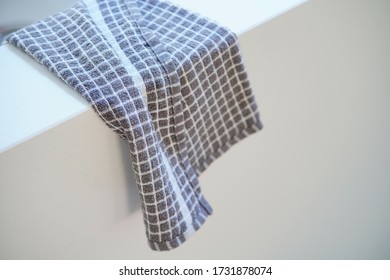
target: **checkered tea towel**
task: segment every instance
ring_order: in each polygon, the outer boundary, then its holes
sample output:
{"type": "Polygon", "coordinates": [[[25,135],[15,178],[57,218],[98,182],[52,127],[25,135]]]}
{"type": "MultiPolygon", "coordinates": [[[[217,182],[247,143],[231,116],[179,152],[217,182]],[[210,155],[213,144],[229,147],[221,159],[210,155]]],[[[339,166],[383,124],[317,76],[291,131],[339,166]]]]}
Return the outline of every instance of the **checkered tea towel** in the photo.
{"type": "Polygon", "coordinates": [[[139,190],[147,236],[150,247],[155,250],[168,250],[179,246],[202,225],[212,210],[200,191],[198,176],[217,158],[238,141],[261,128],[258,112],[242,61],[236,36],[226,29],[207,19],[171,4],[157,0],[84,0],[66,11],[54,15],[9,35],[5,41],[22,49],[48,68],[53,73],[88,100],[105,123],[129,143],[136,180],[139,190]]]}

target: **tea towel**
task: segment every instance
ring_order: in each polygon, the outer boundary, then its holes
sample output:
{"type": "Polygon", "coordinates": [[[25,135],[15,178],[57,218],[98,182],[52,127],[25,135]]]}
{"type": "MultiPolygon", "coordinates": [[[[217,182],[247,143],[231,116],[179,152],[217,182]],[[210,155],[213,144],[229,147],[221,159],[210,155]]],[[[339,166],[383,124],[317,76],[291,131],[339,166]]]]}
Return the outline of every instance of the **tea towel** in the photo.
{"type": "Polygon", "coordinates": [[[236,35],[227,29],[201,16],[169,3],[158,0],[83,0],[70,8],[8,35],[5,41],[20,48],[33,57],[86,99],[104,122],[129,143],[132,162],[140,197],[149,246],[154,250],[169,250],[180,245],[201,227],[212,210],[201,191],[198,177],[211,163],[238,141],[262,128],[254,98],[242,60],[236,35]]]}

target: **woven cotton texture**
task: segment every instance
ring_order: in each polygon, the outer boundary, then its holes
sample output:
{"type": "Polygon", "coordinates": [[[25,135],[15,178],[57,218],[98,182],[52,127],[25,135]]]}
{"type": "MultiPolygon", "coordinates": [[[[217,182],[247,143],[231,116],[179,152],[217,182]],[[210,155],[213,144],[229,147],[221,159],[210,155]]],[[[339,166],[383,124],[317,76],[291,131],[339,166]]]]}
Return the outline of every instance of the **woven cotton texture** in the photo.
{"type": "Polygon", "coordinates": [[[180,245],[203,224],[212,210],[201,193],[198,177],[212,162],[238,141],[262,128],[255,102],[242,61],[236,36],[225,28],[198,15],[168,3],[155,0],[89,0],[78,3],[71,8],[9,35],[5,40],[24,50],[89,101],[93,108],[105,123],[129,143],[135,177],[139,190],[148,242],[152,250],[169,250],[180,245]]]}

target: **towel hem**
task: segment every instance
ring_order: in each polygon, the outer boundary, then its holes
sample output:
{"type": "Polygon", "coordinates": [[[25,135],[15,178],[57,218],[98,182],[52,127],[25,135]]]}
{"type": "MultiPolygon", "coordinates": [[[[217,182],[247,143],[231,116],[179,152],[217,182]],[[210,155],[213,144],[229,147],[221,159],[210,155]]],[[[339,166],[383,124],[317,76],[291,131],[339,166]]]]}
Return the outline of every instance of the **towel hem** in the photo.
{"type": "Polygon", "coordinates": [[[212,208],[203,196],[199,197],[199,202],[201,205],[201,211],[197,213],[197,216],[193,220],[193,222],[189,228],[184,232],[177,236],[173,239],[159,242],[156,242],[149,240],[148,241],[150,248],[155,251],[168,251],[175,248],[179,246],[189,239],[194,233],[200,229],[212,212],[212,208]]]}

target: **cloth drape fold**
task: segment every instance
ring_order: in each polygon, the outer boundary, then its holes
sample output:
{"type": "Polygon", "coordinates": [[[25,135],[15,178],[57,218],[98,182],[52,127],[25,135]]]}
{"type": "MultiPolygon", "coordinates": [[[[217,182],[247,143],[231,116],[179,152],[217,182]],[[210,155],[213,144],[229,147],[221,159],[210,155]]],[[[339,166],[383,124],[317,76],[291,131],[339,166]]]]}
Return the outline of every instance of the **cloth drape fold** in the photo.
{"type": "Polygon", "coordinates": [[[85,0],[64,11],[12,33],[6,37],[6,42],[21,48],[85,98],[104,122],[123,139],[129,143],[133,167],[140,196],[148,243],[153,250],[169,250],[178,246],[202,226],[212,209],[201,193],[198,177],[211,163],[237,142],[262,128],[257,108],[240,53],[237,37],[229,30],[205,18],[169,3],[156,0],[85,0]]]}

